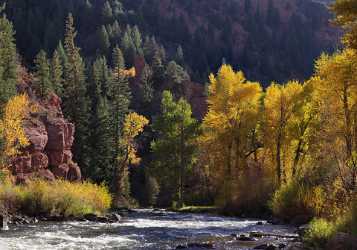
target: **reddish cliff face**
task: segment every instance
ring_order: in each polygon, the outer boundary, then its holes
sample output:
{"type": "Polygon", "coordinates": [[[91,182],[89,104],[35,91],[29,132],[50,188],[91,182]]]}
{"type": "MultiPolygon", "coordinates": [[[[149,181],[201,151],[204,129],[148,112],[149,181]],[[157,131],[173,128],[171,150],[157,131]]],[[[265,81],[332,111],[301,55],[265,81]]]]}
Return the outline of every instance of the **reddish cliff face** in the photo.
{"type": "Polygon", "coordinates": [[[81,171],[77,164],[72,161],[72,154],[71,149],[74,139],[75,128],[73,124],[67,121],[64,117],[60,106],[61,102],[60,98],[54,94],[49,95],[46,100],[38,100],[33,94],[31,89],[28,84],[23,83],[19,85],[19,92],[28,94],[36,108],[36,111],[31,112],[24,122],[24,130],[29,140],[30,144],[21,155],[12,160],[11,169],[13,174],[16,178],[16,183],[24,183],[33,178],[41,178],[52,181],[57,178],[60,178],[71,181],[77,181],[81,180],[81,171]]]}

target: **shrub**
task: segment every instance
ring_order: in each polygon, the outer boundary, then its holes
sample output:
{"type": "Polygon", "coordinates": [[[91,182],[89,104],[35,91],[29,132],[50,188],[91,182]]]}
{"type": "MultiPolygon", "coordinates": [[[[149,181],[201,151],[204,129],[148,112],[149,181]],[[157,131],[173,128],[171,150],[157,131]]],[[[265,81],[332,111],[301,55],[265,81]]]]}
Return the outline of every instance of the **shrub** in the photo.
{"type": "Polygon", "coordinates": [[[103,213],[111,207],[111,197],[106,186],[99,186],[88,182],[80,183],[71,183],[63,180],[59,180],[52,182],[48,182],[40,180],[30,182],[28,185],[20,186],[14,186],[11,184],[2,184],[0,188],[1,188],[0,196],[9,197],[11,193],[11,203],[22,212],[26,214],[33,215],[43,214],[48,215],[78,216],[90,213],[94,213],[99,214],[103,213]],[[10,190],[6,192],[3,190],[10,190]]]}
{"type": "Polygon", "coordinates": [[[315,186],[313,187],[303,183],[303,182],[291,181],[293,182],[283,185],[277,190],[273,196],[270,206],[274,214],[275,215],[283,219],[288,220],[298,216],[304,216],[308,220],[314,217],[318,217],[323,213],[326,202],[325,192],[321,186],[315,186]]]}
{"type": "Polygon", "coordinates": [[[322,248],[322,250],[330,238],[334,235],[336,228],[335,229],[335,224],[324,219],[315,219],[310,222],[309,227],[304,237],[304,241],[309,245],[315,249],[322,248]]]}
{"type": "Polygon", "coordinates": [[[351,207],[342,217],[337,220],[337,230],[353,234],[353,235],[357,236],[357,200],[356,197],[352,203],[351,207]]]}

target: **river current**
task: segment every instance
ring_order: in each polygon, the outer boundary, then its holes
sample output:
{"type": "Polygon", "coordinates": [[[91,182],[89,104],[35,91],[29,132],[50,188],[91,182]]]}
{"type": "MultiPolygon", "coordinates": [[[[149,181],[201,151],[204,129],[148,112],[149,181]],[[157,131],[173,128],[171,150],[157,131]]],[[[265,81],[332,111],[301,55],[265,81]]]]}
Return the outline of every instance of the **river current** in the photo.
{"type": "MultiPolygon", "coordinates": [[[[116,249],[121,250],[134,250],[138,249],[157,250],[163,249],[171,250],[180,245],[184,246],[188,243],[192,243],[213,242],[215,249],[229,250],[242,249],[251,249],[259,243],[244,243],[232,238],[232,234],[238,235],[254,231],[280,235],[293,236],[295,228],[287,226],[272,225],[260,220],[235,218],[200,214],[184,214],[164,211],[144,210],[136,210],[134,213],[124,217],[122,222],[111,224],[88,222],[80,222],[40,223],[32,225],[15,226],[11,227],[9,231],[4,232],[0,232],[0,250],[112,250],[116,249]]],[[[287,243],[288,239],[275,238],[273,237],[268,240],[277,244],[282,243],[287,243]]]]}

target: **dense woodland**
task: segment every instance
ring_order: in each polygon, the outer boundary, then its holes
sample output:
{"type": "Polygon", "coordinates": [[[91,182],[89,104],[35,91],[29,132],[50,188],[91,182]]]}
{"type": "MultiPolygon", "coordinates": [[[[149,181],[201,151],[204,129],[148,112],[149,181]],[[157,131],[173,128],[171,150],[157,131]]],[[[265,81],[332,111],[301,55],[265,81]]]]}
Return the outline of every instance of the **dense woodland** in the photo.
{"type": "Polygon", "coordinates": [[[3,7],[0,22],[0,103],[2,120],[0,124],[2,168],[27,145],[21,122],[30,103],[26,96],[16,96],[16,85],[20,68],[27,67],[34,79],[32,85],[38,97],[45,99],[52,92],[61,97],[65,117],[76,125],[74,156],[86,180],[108,186],[115,197],[114,206],[155,206],[180,208],[186,205],[213,205],[230,214],[265,214],[270,212],[287,222],[306,223],[314,218],[309,237],[316,237],[322,242],[337,230],[355,233],[356,226],[357,136],[357,30],[356,26],[357,12],[355,0],[338,0],[330,9],[337,14],[334,23],[344,30],[341,49],[332,52],[334,38],[316,40],[314,34],[331,15],[319,3],[289,3],[283,8],[304,8],[308,22],[301,22],[301,14],[288,18],[288,29],[293,29],[285,39],[280,36],[285,29],[280,29],[281,17],[277,8],[279,1],[267,1],[265,19],[258,18],[262,14],[253,0],[241,1],[244,5],[228,1],[219,6],[225,9],[235,7],[215,23],[208,23],[206,29],[223,28],[223,37],[229,39],[234,27],[221,25],[235,16],[233,11],[245,7],[244,28],[250,31],[247,44],[242,43],[244,55],[222,50],[234,50],[233,46],[237,41],[214,40],[211,33],[196,27],[194,33],[178,19],[156,14],[167,8],[177,10],[183,8],[190,14],[200,1],[161,1],[130,1],[68,1],[64,4],[58,0],[35,3],[13,0],[3,7]],[[201,83],[202,94],[207,100],[207,112],[194,116],[189,98],[192,85],[191,79],[199,80],[204,78],[210,72],[205,89],[201,83]],[[326,50],[315,62],[314,59],[322,50],[326,50]],[[218,63],[222,66],[215,73],[218,63]],[[277,44],[273,39],[281,39],[277,44]]]}

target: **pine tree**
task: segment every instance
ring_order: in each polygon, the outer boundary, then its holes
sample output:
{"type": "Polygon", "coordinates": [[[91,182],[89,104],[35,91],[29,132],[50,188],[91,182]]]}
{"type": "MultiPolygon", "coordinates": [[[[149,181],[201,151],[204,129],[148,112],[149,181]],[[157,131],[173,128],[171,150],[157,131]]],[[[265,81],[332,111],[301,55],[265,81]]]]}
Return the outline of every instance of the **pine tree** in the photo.
{"type": "Polygon", "coordinates": [[[127,77],[122,73],[125,69],[125,63],[123,55],[119,47],[114,48],[112,57],[113,59],[113,65],[112,80],[110,88],[109,86],[110,97],[112,109],[111,114],[112,119],[112,124],[115,142],[118,142],[120,137],[122,126],[126,115],[129,111],[129,107],[131,96],[129,85],[127,77]]]}
{"type": "Polygon", "coordinates": [[[107,30],[103,24],[100,29],[98,31],[98,37],[99,47],[102,54],[106,55],[108,53],[110,46],[110,41],[109,36],[107,30]]]}
{"type": "Polygon", "coordinates": [[[134,59],[136,52],[136,47],[133,40],[132,35],[132,28],[128,25],[124,34],[121,41],[121,47],[123,50],[128,65],[132,65],[134,61],[134,59]]]}
{"type": "Polygon", "coordinates": [[[182,48],[180,44],[177,49],[175,57],[175,61],[182,66],[184,65],[184,53],[182,48]]]}
{"type": "Polygon", "coordinates": [[[103,6],[102,13],[102,15],[104,23],[109,23],[113,18],[113,11],[111,7],[109,2],[107,1],[106,1],[103,6]]]}
{"type": "Polygon", "coordinates": [[[183,83],[188,81],[191,79],[190,78],[187,72],[179,65],[174,61],[172,61],[167,65],[166,74],[165,72],[166,77],[169,81],[171,84],[171,89],[176,95],[180,97],[184,95],[184,85],[183,83]]]}
{"type": "Polygon", "coordinates": [[[61,61],[62,67],[63,68],[64,68],[66,63],[67,63],[68,59],[66,53],[66,52],[63,46],[62,41],[60,41],[57,46],[56,50],[61,61]]]}
{"type": "Polygon", "coordinates": [[[55,50],[52,57],[51,64],[51,80],[53,87],[54,90],[57,95],[62,96],[63,92],[63,69],[62,62],[60,56],[60,55],[57,50],[55,50]]]}
{"type": "Polygon", "coordinates": [[[142,41],[142,37],[139,28],[137,26],[133,26],[135,27],[132,30],[132,38],[135,49],[135,53],[138,55],[143,56],[142,41]]]}
{"type": "Polygon", "coordinates": [[[45,51],[41,50],[37,56],[36,55],[35,64],[35,82],[37,86],[36,86],[38,90],[38,94],[42,97],[46,97],[49,93],[51,91],[53,91],[53,86],[51,80],[51,76],[50,65],[45,51]]]}
{"type": "Polygon", "coordinates": [[[17,58],[15,41],[14,36],[15,34],[12,23],[4,16],[0,18],[0,81],[0,113],[1,115],[4,106],[10,98],[16,94],[17,72],[17,58]]]}
{"type": "Polygon", "coordinates": [[[110,109],[106,94],[106,86],[110,85],[108,75],[109,77],[109,70],[105,58],[102,57],[97,59],[93,64],[90,91],[91,99],[92,103],[91,108],[90,129],[91,133],[90,139],[91,153],[91,159],[88,174],[91,178],[97,182],[113,183],[113,150],[114,144],[111,130],[110,109]]]}
{"type": "Polygon", "coordinates": [[[75,45],[75,40],[77,33],[74,27],[74,22],[72,14],[69,15],[66,22],[66,32],[64,45],[67,61],[64,68],[64,86],[63,109],[67,118],[75,124],[76,128],[74,147],[74,153],[75,159],[83,169],[87,169],[89,160],[88,153],[88,134],[89,136],[88,127],[88,101],[86,96],[87,92],[85,70],[85,66],[83,60],[80,55],[80,49],[75,45]]]}
{"type": "Polygon", "coordinates": [[[144,68],[143,69],[141,76],[141,92],[142,98],[144,102],[146,104],[151,102],[154,96],[153,79],[153,73],[150,66],[146,64],[144,68]]]}
{"type": "Polygon", "coordinates": [[[112,26],[112,37],[114,41],[118,41],[119,37],[120,39],[121,33],[121,29],[119,24],[117,20],[116,19],[112,26]]]}

